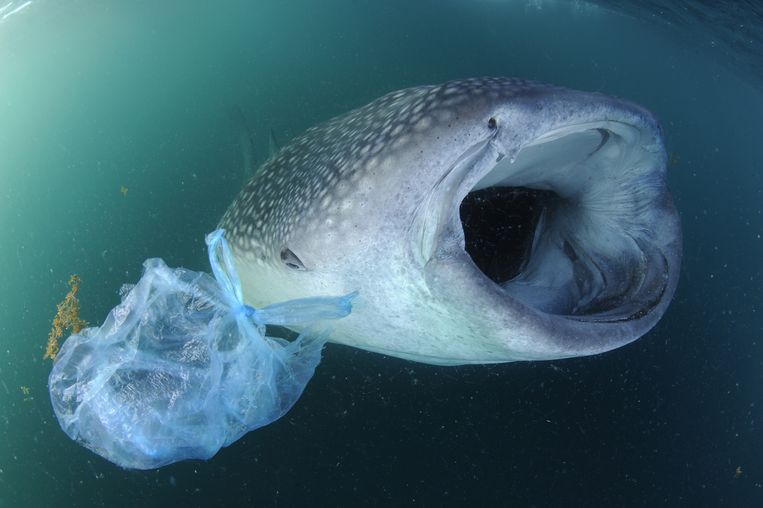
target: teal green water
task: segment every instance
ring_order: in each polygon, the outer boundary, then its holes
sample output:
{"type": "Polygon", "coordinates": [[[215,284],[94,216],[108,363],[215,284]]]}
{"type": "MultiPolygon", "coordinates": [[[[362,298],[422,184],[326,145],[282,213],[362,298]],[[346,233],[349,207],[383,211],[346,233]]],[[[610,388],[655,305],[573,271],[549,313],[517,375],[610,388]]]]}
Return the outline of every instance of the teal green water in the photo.
{"type": "Polygon", "coordinates": [[[0,506],[373,505],[377,504],[575,506],[756,506],[763,502],[763,439],[759,429],[763,367],[763,280],[759,260],[763,258],[763,151],[759,131],[763,100],[756,77],[734,72],[685,37],[672,39],[668,30],[577,2],[357,1],[147,2],[39,0],[0,21],[0,322],[0,506]],[[208,462],[183,463],[154,472],[124,472],[69,441],[58,426],[48,400],[46,382],[51,363],[41,359],[56,304],[65,294],[70,273],[81,275],[83,318],[99,324],[117,301],[120,284],[137,281],[144,258],[161,256],[169,265],[207,271],[204,234],[212,230],[245,179],[246,148],[255,162],[267,158],[270,130],[282,142],[315,124],[401,87],[482,75],[518,76],[625,97],[648,107],[662,120],[672,160],[670,182],[685,228],[685,267],[675,303],[657,329],[632,346],[598,357],[564,362],[442,369],[331,346],[303,398],[286,418],[243,439],[208,462]]]}

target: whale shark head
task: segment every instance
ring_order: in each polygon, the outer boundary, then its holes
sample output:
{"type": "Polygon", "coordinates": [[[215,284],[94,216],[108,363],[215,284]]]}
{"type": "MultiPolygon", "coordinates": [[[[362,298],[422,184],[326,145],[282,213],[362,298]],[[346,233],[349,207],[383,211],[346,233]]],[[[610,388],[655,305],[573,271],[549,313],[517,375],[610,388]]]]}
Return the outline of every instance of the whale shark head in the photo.
{"type": "Polygon", "coordinates": [[[681,258],[680,223],[666,184],[666,157],[660,128],[652,114],[628,101],[510,78],[478,78],[400,90],[313,128],[291,142],[260,168],[228,209],[221,222],[231,244],[247,304],[259,306],[286,299],[360,292],[353,314],[334,324],[332,341],[417,361],[444,365],[562,358],[600,353],[627,344],[647,332],[662,317],[676,288],[681,258]]]}

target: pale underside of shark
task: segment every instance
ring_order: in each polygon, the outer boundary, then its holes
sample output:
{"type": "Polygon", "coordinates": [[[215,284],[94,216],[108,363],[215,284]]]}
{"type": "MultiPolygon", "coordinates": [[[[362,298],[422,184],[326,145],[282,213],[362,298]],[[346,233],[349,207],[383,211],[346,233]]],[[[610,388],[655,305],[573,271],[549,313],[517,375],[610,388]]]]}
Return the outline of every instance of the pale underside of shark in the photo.
{"type": "Polygon", "coordinates": [[[247,304],[260,306],[288,299],[359,292],[352,314],[332,324],[331,341],[416,361],[447,365],[564,358],[595,354],[627,344],[650,330],[664,314],[677,285],[681,254],[680,223],[666,184],[666,158],[660,126],[649,112],[629,102],[601,95],[508,78],[478,78],[400,90],[311,129],[282,148],[257,171],[227,211],[220,224],[231,244],[247,304]]]}

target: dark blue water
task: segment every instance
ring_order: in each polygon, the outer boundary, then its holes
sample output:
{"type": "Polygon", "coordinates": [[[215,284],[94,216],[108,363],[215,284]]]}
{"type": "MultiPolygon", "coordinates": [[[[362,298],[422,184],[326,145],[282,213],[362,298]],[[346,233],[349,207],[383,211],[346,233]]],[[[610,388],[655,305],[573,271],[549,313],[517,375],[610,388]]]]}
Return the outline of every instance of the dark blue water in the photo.
{"type": "Polygon", "coordinates": [[[30,3],[0,4],[0,281],[0,506],[374,506],[378,505],[599,506],[763,506],[763,217],[761,18],[757,4],[607,2],[607,10],[584,2],[508,1],[258,1],[202,2],[34,1],[30,3]],[[123,471],[70,441],[58,427],[47,396],[48,361],[41,360],[51,320],[71,273],[82,276],[82,317],[97,324],[117,302],[120,284],[137,280],[143,259],[161,255],[170,265],[207,270],[203,235],[213,228],[252,166],[267,158],[270,131],[283,143],[310,126],[397,88],[480,75],[519,76],[628,98],[652,110],[662,121],[671,158],[670,185],[684,224],[685,250],[682,278],[674,303],[661,323],[643,339],[606,355],[565,361],[448,368],[426,366],[330,344],[304,396],[283,419],[246,437],[207,462],[187,462],[148,472],[123,471]]]}

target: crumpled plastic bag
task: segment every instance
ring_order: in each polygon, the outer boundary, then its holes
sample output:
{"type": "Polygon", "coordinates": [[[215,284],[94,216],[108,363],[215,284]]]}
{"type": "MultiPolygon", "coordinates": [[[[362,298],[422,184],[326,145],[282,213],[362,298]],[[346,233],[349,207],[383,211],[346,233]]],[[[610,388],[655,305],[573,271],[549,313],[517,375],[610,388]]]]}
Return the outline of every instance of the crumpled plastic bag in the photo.
{"type": "Polygon", "coordinates": [[[57,357],[49,377],[50,398],[60,425],[69,437],[112,462],[126,468],[149,469],[186,459],[207,459],[248,432],[280,418],[291,408],[312,376],[327,338],[326,333],[303,334],[293,341],[265,336],[265,325],[299,326],[314,330],[323,320],[340,318],[350,313],[353,294],[342,297],[323,297],[295,300],[256,309],[243,304],[239,280],[222,229],[206,236],[214,278],[205,273],[169,267],[160,259],[146,259],[142,276],[137,284],[123,288],[122,302],[111,311],[102,326],[85,329],[67,339],[57,357]]]}

